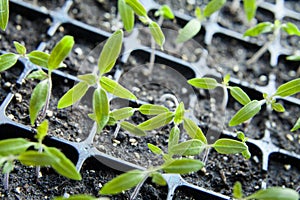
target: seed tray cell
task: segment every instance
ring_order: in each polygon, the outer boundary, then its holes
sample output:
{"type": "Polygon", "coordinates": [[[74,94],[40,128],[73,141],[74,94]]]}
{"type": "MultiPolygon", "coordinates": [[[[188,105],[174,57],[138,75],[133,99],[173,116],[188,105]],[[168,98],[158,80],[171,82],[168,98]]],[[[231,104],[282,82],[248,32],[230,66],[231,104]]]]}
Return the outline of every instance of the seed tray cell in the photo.
{"type": "MultiPolygon", "coordinates": [[[[254,118],[255,124],[262,124],[258,130],[248,129],[256,133],[249,135],[248,144],[253,157],[248,161],[234,161],[243,165],[240,169],[222,171],[227,161],[237,156],[227,156],[211,154],[223,160],[218,160],[219,173],[217,178],[204,175],[199,172],[184,176],[185,182],[180,175],[170,174],[163,174],[169,186],[165,187],[157,187],[146,181],[137,199],[219,199],[230,199],[230,189],[235,181],[240,178],[247,188],[247,174],[240,174],[245,171],[256,175],[255,186],[251,191],[246,189],[247,194],[265,186],[283,185],[296,189],[300,180],[291,180],[299,175],[299,144],[295,145],[291,148],[285,148],[285,143],[273,138],[272,124],[274,120],[259,114],[264,120],[254,118]],[[222,184],[224,188],[215,189],[206,184],[210,180],[215,185],[222,184]],[[282,174],[291,178],[282,178],[276,174],[278,169],[283,169],[282,174]],[[236,173],[232,181],[227,173],[236,173]],[[202,178],[199,182],[195,181],[195,177],[202,178]]],[[[222,74],[228,73],[233,74],[229,84],[239,86],[250,94],[251,99],[261,99],[264,91],[275,91],[279,79],[289,80],[292,76],[281,78],[291,71],[297,74],[298,69],[295,63],[292,68],[287,67],[287,72],[282,75],[277,75],[279,71],[285,67],[286,63],[279,58],[279,68],[273,68],[267,64],[271,59],[272,65],[277,64],[278,57],[286,51],[285,45],[279,46],[280,51],[269,50],[254,66],[235,69],[246,59],[250,58],[261,45],[258,41],[243,38],[241,33],[231,30],[231,26],[221,27],[218,20],[222,14],[216,13],[204,24],[201,32],[195,37],[199,50],[198,54],[192,59],[186,59],[181,56],[182,52],[156,51],[156,66],[171,68],[184,80],[196,77],[209,76],[220,78],[222,74]],[[228,46],[233,45],[240,48],[235,52],[228,50],[228,46]],[[231,66],[223,66],[223,63],[233,57],[231,66]],[[217,46],[217,50],[212,56],[212,45],[217,46]],[[254,72],[255,76],[249,78],[250,72],[254,72]]],[[[43,9],[39,6],[48,6],[46,2],[41,1],[37,6],[23,1],[11,0],[11,14],[10,23],[14,22],[20,16],[31,20],[33,15],[38,15],[40,21],[36,22],[39,35],[33,41],[17,37],[17,40],[33,44],[30,50],[37,49],[41,50],[50,49],[64,34],[70,34],[74,36],[76,43],[75,49],[80,48],[84,53],[83,57],[93,56],[96,61],[100,51],[101,47],[93,48],[108,38],[112,30],[80,19],[75,11],[77,6],[85,3],[77,0],[58,1],[48,10],[43,9]]],[[[65,180],[65,184],[58,185],[60,190],[69,193],[89,193],[96,194],[103,184],[122,172],[145,167],[131,159],[126,161],[108,154],[99,147],[100,137],[112,145],[114,127],[107,127],[101,135],[95,135],[95,128],[90,124],[86,130],[82,131],[83,137],[78,141],[57,135],[53,135],[45,140],[45,144],[60,148],[76,165],[84,174],[85,189],[81,189],[68,185],[71,181],[65,180]],[[104,182],[97,181],[97,177],[107,177],[104,182]]],[[[23,82],[26,75],[36,67],[21,60],[14,68],[13,74],[10,70],[1,74],[1,88],[0,125],[1,139],[23,137],[30,139],[34,139],[34,130],[29,127],[28,116],[24,116],[25,121],[14,121],[8,117],[14,110],[17,104],[15,91],[25,90],[30,81],[23,82]],[[11,92],[4,87],[7,76],[13,76],[11,83],[19,86],[11,92]]],[[[109,76],[118,80],[130,90],[134,92],[135,86],[127,82],[133,66],[145,68],[149,59],[151,51],[149,43],[137,42],[137,38],[143,39],[135,29],[132,34],[124,38],[124,49],[115,69],[109,76]]],[[[72,56],[66,60],[67,64],[74,67],[73,71],[63,70],[55,71],[53,75],[55,83],[60,83],[56,89],[59,97],[77,82],[75,75],[85,69],[85,63],[92,66],[96,65],[86,60],[73,60],[78,56],[79,49],[72,56]]],[[[288,19],[299,25],[299,11],[297,7],[290,6],[291,1],[265,1],[259,4],[258,13],[267,13],[270,18],[288,19]],[[279,13],[273,9],[283,2],[286,8],[279,13]]],[[[205,94],[199,90],[187,89],[190,94],[183,98],[187,109],[192,108],[193,100],[206,100],[198,97],[205,94]]],[[[295,96],[284,100],[288,112],[296,114],[300,104],[299,97],[295,96]]],[[[189,11],[176,10],[176,19],[178,26],[175,30],[181,28],[192,16],[187,15],[189,11]]],[[[222,131],[210,124],[203,127],[205,131],[217,131],[223,137],[236,137],[234,130],[222,131]]],[[[132,137],[142,144],[142,139],[136,138],[125,132],[120,132],[116,139],[132,146],[132,137]]],[[[60,122],[55,121],[54,126],[60,123],[64,124],[75,109],[70,109],[60,114],[62,118],[60,122]]],[[[158,7],[157,1],[143,2],[150,13],[158,7]]],[[[293,122],[285,122],[284,115],[279,114],[279,119],[286,125],[283,133],[277,133],[286,135],[293,122]]],[[[293,44],[292,52],[298,47],[297,38],[288,37],[288,44],[293,44]]],[[[198,117],[195,112],[190,115],[197,121],[202,127],[201,110],[198,117]]],[[[99,8],[109,13],[111,18],[116,14],[116,10],[108,10],[100,4],[99,8]]],[[[164,145],[163,140],[149,138],[144,141],[164,145]]],[[[127,199],[132,191],[111,198],[113,199],[127,199]]],[[[91,93],[81,103],[90,105],[91,93]]],[[[228,107],[238,109],[240,105],[234,105],[231,98],[228,107]]],[[[298,130],[293,136],[296,142],[300,139],[298,130]]],[[[112,101],[118,105],[123,103],[113,96],[112,101]]],[[[150,103],[156,100],[145,97],[142,101],[150,103]]],[[[167,133],[169,129],[161,129],[159,137],[167,133]]],[[[208,168],[213,169],[214,161],[210,161],[208,168]]],[[[6,47],[10,47],[12,39],[8,39],[6,47]]],[[[29,95],[21,96],[28,101],[29,95]]],[[[64,195],[57,190],[55,195],[64,195]]],[[[7,52],[14,50],[4,47],[7,52]]],[[[158,85],[163,84],[155,82],[151,85],[158,85]]],[[[188,2],[178,0],[179,4],[188,2]]],[[[73,132],[79,127],[74,125],[73,132]]],[[[31,27],[22,27],[24,31],[31,27]]],[[[124,104],[137,103],[128,101],[124,104]]],[[[25,109],[22,113],[29,113],[25,109]]],[[[52,108],[56,111],[54,103],[52,108]]],[[[168,46],[171,51],[173,46],[168,46]]],[[[136,120],[141,116],[135,116],[136,120]]],[[[140,150],[139,155],[144,152],[140,150]]],[[[265,17],[260,20],[265,21],[265,17]]]]}

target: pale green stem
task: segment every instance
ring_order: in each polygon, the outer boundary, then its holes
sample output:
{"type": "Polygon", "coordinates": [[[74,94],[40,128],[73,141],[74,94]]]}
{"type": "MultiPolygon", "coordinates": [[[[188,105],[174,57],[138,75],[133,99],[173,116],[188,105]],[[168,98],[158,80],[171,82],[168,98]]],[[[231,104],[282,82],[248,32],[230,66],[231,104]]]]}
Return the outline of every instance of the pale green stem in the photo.
{"type": "Polygon", "coordinates": [[[116,138],[119,132],[121,127],[120,123],[117,123],[117,125],[113,135],[114,135],[114,138],[116,138]]]}
{"type": "Polygon", "coordinates": [[[4,189],[7,190],[8,190],[9,180],[9,174],[11,173],[7,172],[9,173],[5,173],[4,176],[3,181],[4,189]]]}
{"type": "Polygon", "coordinates": [[[52,82],[51,73],[53,72],[49,71],[48,72],[48,91],[46,99],[45,105],[43,109],[41,115],[41,119],[39,120],[43,121],[44,120],[46,116],[46,112],[49,106],[50,102],[51,95],[52,91],[52,82]]]}
{"type": "Polygon", "coordinates": [[[130,197],[130,200],[132,200],[136,199],[137,196],[142,186],[145,182],[149,176],[149,174],[147,173],[140,183],[136,186],[133,192],[130,197]]]}

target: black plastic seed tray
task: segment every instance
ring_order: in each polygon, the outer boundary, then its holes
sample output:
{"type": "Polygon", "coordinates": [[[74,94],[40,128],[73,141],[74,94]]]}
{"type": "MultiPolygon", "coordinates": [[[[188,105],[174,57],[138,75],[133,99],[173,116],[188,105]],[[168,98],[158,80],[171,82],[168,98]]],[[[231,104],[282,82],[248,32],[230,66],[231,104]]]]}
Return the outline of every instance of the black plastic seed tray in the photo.
{"type": "MultiPolygon", "coordinates": [[[[67,64],[72,66],[71,70],[55,71],[54,76],[55,83],[71,88],[77,80],[76,73],[84,68],[87,63],[91,65],[96,64],[92,58],[95,52],[94,48],[110,36],[110,31],[102,29],[72,18],[75,3],[71,0],[63,1],[64,3],[48,10],[41,5],[34,5],[30,3],[18,0],[10,0],[10,11],[25,16],[29,16],[29,20],[37,17],[49,22],[48,27],[40,34],[44,34],[36,45],[36,49],[43,50],[49,49],[62,35],[67,34],[73,35],[76,43],[74,56],[83,56],[82,60],[67,59],[67,64]],[[82,54],[81,50],[87,50],[87,54],[82,54]]],[[[259,40],[244,38],[241,33],[223,26],[220,22],[221,11],[212,15],[210,19],[204,23],[201,31],[195,38],[196,47],[202,51],[191,59],[183,57],[184,52],[172,52],[172,47],[166,48],[166,51],[156,51],[156,65],[161,66],[166,66],[178,76],[179,88],[183,88],[190,93],[179,96],[179,100],[183,100],[187,108],[194,109],[199,99],[199,93],[186,85],[185,81],[195,77],[210,76],[221,78],[220,67],[222,67],[222,59],[216,61],[216,67],[212,66],[210,58],[217,58],[209,54],[210,48],[216,40],[227,45],[226,41],[234,41],[238,48],[257,49],[262,45],[259,40]]],[[[288,131],[276,133],[276,126],[281,126],[269,120],[258,120],[255,125],[265,128],[248,129],[245,135],[250,134],[248,142],[257,171],[250,172],[261,175],[256,189],[275,185],[279,182],[273,181],[277,175],[275,170],[292,170],[290,179],[294,179],[294,185],[285,185],[295,189],[299,186],[300,178],[300,135],[299,131],[292,135],[288,131]],[[290,141],[291,148],[286,148],[279,139],[286,136],[289,138],[283,141],[290,141]],[[284,135],[274,139],[275,134],[284,135]]],[[[133,169],[141,169],[145,167],[129,160],[122,160],[113,154],[100,150],[98,142],[95,127],[89,125],[87,130],[82,130],[80,139],[76,140],[54,136],[47,138],[46,144],[58,147],[76,164],[77,169],[80,169],[88,158],[93,157],[103,164],[115,170],[126,171],[133,169]]],[[[271,72],[268,77],[263,71],[259,76],[259,80],[244,79],[239,77],[235,70],[229,69],[234,75],[230,78],[230,85],[240,86],[250,94],[251,98],[261,98],[263,92],[272,93],[278,88],[277,75],[272,73],[276,67],[287,64],[280,57],[292,53],[300,46],[295,43],[291,50],[280,44],[280,38],[277,38],[275,43],[269,47],[267,54],[262,58],[266,63],[270,63],[269,67],[271,72]],[[265,80],[261,85],[260,78],[265,80]]],[[[147,29],[135,29],[131,34],[125,37],[123,52],[115,71],[110,75],[117,80],[124,81],[126,87],[126,76],[131,77],[131,69],[127,67],[134,64],[142,67],[150,58],[151,48],[142,42],[145,38],[139,34],[147,29]]],[[[195,199],[230,199],[229,194],[223,195],[222,190],[216,191],[199,182],[192,182],[193,176],[182,177],[176,174],[163,174],[168,184],[168,192],[167,199],[180,199],[179,194],[195,199]]],[[[34,138],[34,131],[21,120],[17,121],[13,117],[15,102],[15,91],[6,91],[3,95],[3,100],[0,107],[0,123],[1,139],[15,137],[34,138]]],[[[262,1],[258,7],[258,12],[272,14],[274,19],[285,20],[286,18],[291,19],[300,24],[300,10],[292,10],[293,1],[278,0],[275,2],[262,1]]],[[[15,74],[15,81],[17,93],[26,87],[24,80],[27,74],[37,68],[21,58],[15,68],[19,70],[20,74],[15,74]]],[[[234,130],[220,129],[215,127],[213,123],[203,123],[195,113],[191,113],[191,118],[197,120],[198,124],[204,128],[209,136],[228,137],[236,137],[234,130]]],[[[299,111],[300,100],[299,96],[287,98],[281,101],[288,107],[287,112],[291,114],[299,111]]],[[[182,25],[192,18],[192,17],[181,12],[175,11],[176,21],[182,25]]],[[[159,4],[153,1],[140,0],[149,12],[159,8],[159,4]]],[[[169,77],[164,78],[154,83],[159,85],[169,81],[169,77]]],[[[146,96],[143,102],[155,102],[155,99],[146,96]]],[[[217,101],[221,100],[219,94],[209,93],[217,101]]],[[[66,89],[58,89],[60,97],[66,89]]],[[[295,68],[287,68],[287,72],[296,71],[295,68]]],[[[170,35],[174,34],[172,30],[164,30],[170,35]]],[[[229,101],[228,108],[236,106],[229,101]]],[[[131,85],[130,90],[136,90],[135,85],[131,85]]],[[[223,56],[228,56],[223,52],[216,52],[223,56]]],[[[117,98],[112,97],[112,101],[118,102],[117,98]]],[[[239,176],[238,172],[230,176],[239,176]]],[[[228,158],[223,156],[225,163],[228,158]]],[[[270,112],[264,107],[266,113],[270,112]]],[[[226,116],[221,120],[226,121],[226,116]]],[[[285,117],[281,115],[279,119],[285,117]]]]}

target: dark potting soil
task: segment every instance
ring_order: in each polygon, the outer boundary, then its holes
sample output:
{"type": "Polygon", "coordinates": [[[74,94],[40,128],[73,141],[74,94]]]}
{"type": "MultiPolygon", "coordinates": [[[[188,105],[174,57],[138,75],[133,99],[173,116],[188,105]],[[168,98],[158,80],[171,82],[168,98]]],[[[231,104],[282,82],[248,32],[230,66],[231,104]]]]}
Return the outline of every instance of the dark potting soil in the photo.
{"type": "MultiPolygon", "coordinates": [[[[84,164],[81,170],[82,180],[78,181],[71,180],[61,176],[51,169],[47,168],[41,168],[42,177],[37,182],[36,179],[35,168],[25,167],[17,163],[15,168],[9,176],[9,190],[5,191],[2,186],[0,189],[0,195],[1,199],[52,199],[58,196],[80,194],[88,194],[97,197],[101,197],[98,193],[103,185],[121,173],[117,171],[100,164],[96,159],[88,159],[84,164]]],[[[166,199],[167,193],[167,187],[156,186],[147,181],[146,181],[136,199],[166,199]]],[[[108,196],[111,200],[129,199],[133,190],[121,193],[120,195],[108,196]]]]}
{"type": "MultiPolygon", "coordinates": [[[[93,122],[88,118],[87,114],[91,112],[89,107],[91,99],[90,100],[89,96],[83,97],[84,100],[82,104],[64,109],[57,109],[57,103],[64,93],[68,91],[74,84],[74,82],[68,79],[53,75],[53,80],[54,86],[49,108],[46,113],[46,119],[48,119],[50,123],[49,128],[49,135],[54,136],[72,141],[78,142],[84,140],[88,136],[90,131],[92,127],[93,122]]],[[[17,91],[13,92],[22,98],[17,100],[16,95],[8,106],[6,111],[7,115],[11,115],[14,116],[14,121],[27,125],[30,125],[29,112],[28,110],[29,106],[29,102],[31,94],[34,88],[37,83],[31,80],[27,80],[25,84],[20,87],[17,91]]],[[[87,95],[91,95],[88,92],[87,95]]]]}
{"type": "Polygon", "coordinates": [[[113,0],[114,1],[93,0],[85,1],[79,0],[75,0],[74,3],[69,12],[69,15],[73,18],[88,24],[102,29],[103,30],[110,32],[114,32],[115,31],[123,26],[119,19],[117,17],[117,1],[113,0]]]}
{"type": "Polygon", "coordinates": [[[54,0],[50,1],[36,0],[23,0],[30,3],[34,5],[35,6],[39,6],[45,8],[49,10],[53,10],[61,8],[64,5],[65,1],[66,0],[54,0]]]}

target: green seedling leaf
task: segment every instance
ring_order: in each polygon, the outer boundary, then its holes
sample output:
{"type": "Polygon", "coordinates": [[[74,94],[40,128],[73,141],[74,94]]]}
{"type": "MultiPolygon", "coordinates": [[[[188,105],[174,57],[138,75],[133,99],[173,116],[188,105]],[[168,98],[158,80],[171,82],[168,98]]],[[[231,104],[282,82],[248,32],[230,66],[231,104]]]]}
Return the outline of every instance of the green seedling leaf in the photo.
{"type": "Polygon", "coordinates": [[[198,160],[189,159],[183,158],[184,159],[176,160],[172,161],[163,165],[162,169],[167,173],[173,173],[186,174],[197,171],[204,167],[204,163],[198,160]]]}
{"type": "Polygon", "coordinates": [[[244,198],[246,200],[252,199],[263,200],[298,200],[299,198],[299,194],[295,190],[288,188],[275,187],[271,187],[264,190],[260,190],[257,192],[251,195],[244,198]]]}
{"type": "Polygon", "coordinates": [[[296,78],[298,79],[295,79],[286,83],[285,83],[278,87],[278,88],[275,94],[273,95],[275,96],[279,96],[284,97],[293,95],[299,92],[300,92],[300,78],[296,78]]]}
{"type": "Polygon", "coordinates": [[[56,45],[51,52],[49,57],[47,66],[50,71],[54,70],[60,67],[60,66],[63,61],[68,55],[71,51],[73,47],[74,43],[74,38],[71,36],[64,36],[56,45]]]}
{"type": "Polygon", "coordinates": [[[179,124],[183,121],[184,114],[185,112],[184,104],[185,103],[181,102],[176,109],[174,115],[174,123],[178,125],[179,124]]]}
{"type": "Polygon", "coordinates": [[[292,132],[298,130],[300,127],[300,116],[291,130],[292,132]]]}
{"type": "Polygon", "coordinates": [[[173,146],[170,150],[169,154],[170,153],[174,155],[182,155],[187,156],[198,155],[205,149],[207,145],[205,144],[200,140],[195,139],[191,139],[191,140],[186,141],[173,146]]]}
{"type": "Polygon", "coordinates": [[[167,184],[166,180],[165,180],[161,174],[157,172],[155,172],[151,174],[152,180],[152,182],[158,185],[162,186],[166,186],[167,184]]]}
{"type": "Polygon", "coordinates": [[[0,140],[0,154],[1,156],[5,156],[19,154],[26,151],[29,147],[33,145],[32,142],[29,141],[25,139],[21,138],[15,138],[11,139],[8,139],[0,140]]]}
{"type": "Polygon", "coordinates": [[[248,103],[237,112],[232,118],[229,123],[229,126],[235,126],[242,123],[256,115],[261,109],[262,104],[260,101],[254,100],[248,103]]]}
{"type": "Polygon", "coordinates": [[[93,98],[93,111],[95,115],[95,120],[98,126],[98,128],[97,132],[100,132],[104,127],[107,123],[109,119],[109,101],[107,97],[106,93],[102,88],[98,88],[94,91],[93,98]]]}
{"type": "Polygon", "coordinates": [[[195,78],[188,80],[188,83],[193,86],[197,88],[206,89],[214,89],[219,85],[217,81],[213,78],[195,78]]]}
{"type": "Polygon", "coordinates": [[[37,135],[35,137],[39,142],[43,141],[44,137],[47,135],[49,124],[48,120],[44,120],[37,128],[37,135]]]}
{"type": "Polygon", "coordinates": [[[173,119],[174,115],[172,112],[164,112],[166,113],[162,113],[140,124],[137,127],[143,130],[152,130],[163,126],[168,124],[173,119]]]}
{"type": "Polygon", "coordinates": [[[4,32],[6,28],[8,23],[9,15],[9,0],[1,0],[0,3],[0,27],[4,32]]]}
{"type": "Polygon", "coordinates": [[[14,168],[14,162],[12,160],[8,160],[4,165],[2,171],[3,174],[10,173],[14,168]]]}
{"type": "Polygon", "coordinates": [[[205,136],[200,127],[198,127],[196,123],[192,120],[187,118],[184,118],[184,122],[183,126],[187,133],[192,139],[196,139],[200,140],[205,144],[207,144],[207,140],[205,136]]]}
{"type": "Polygon", "coordinates": [[[74,104],[82,98],[86,93],[89,87],[89,85],[85,82],[79,82],[62,96],[58,103],[57,108],[60,109],[68,107],[74,104]]]}
{"type": "MultiPolygon", "coordinates": [[[[113,126],[117,124],[117,122],[114,118],[110,116],[108,121],[107,124],[109,126],[113,126]]],[[[94,120],[94,118],[92,118],[92,115],[94,114],[88,114],[91,119],[94,120]]]]}
{"type": "Polygon", "coordinates": [[[99,57],[98,64],[100,75],[101,76],[106,73],[110,71],[113,67],[116,62],[117,58],[118,58],[121,51],[122,44],[123,38],[123,32],[122,30],[118,30],[112,34],[108,39],[105,44],[101,53],[99,57]]]}
{"type": "Polygon", "coordinates": [[[152,21],[149,24],[149,26],[150,32],[155,41],[161,48],[162,51],[163,49],[163,45],[165,41],[165,37],[160,27],[156,22],[152,21]]]}
{"type": "Polygon", "coordinates": [[[85,74],[83,75],[79,75],[77,76],[79,80],[80,78],[80,80],[85,82],[89,85],[92,86],[96,84],[97,84],[97,76],[94,74],[85,74]]]}
{"type": "Polygon", "coordinates": [[[230,139],[218,139],[213,145],[214,149],[219,153],[224,154],[233,154],[240,153],[246,150],[247,150],[247,145],[243,142],[238,141],[230,139]]]}
{"type": "Polygon", "coordinates": [[[176,43],[181,43],[186,41],[192,38],[200,31],[201,27],[201,21],[195,18],[191,20],[180,30],[179,29],[179,33],[176,39],[176,43]]]}
{"type": "Polygon", "coordinates": [[[263,22],[258,24],[252,28],[248,29],[244,34],[243,36],[249,36],[254,37],[264,33],[268,33],[273,31],[274,24],[273,24],[269,22],[263,22]]]}
{"type": "Polygon", "coordinates": [[[231,96],[241,104],[244,105],[248,104],[251,100],[249,97],[241,88],[235,86],[233,87],[229,87],[231,96]]]}
{"type": "Polygon", "coordinates": [[[273,109],[277,112],[285,112],[285,109],[282,104],[278,103],[273,103],[271,104],[272,108],[273,109]]]}
{"type": "Polygon", "coordinates": [[[201,8],[197,6],[195,9],[194,13],[197,19],[201,21],[204,17],[202,13],[202,12],[201,8]]]}
{"type": "Polygon", "coordinates": [[[130,117],[134,114],[135,110],[134,108],[129,107],[125,107],[123,108],[117,109],[111,112],[110,113],[110,117],[111,117],[115,120],[117,121],[126,119],[130,117]]]}
{"type": "Polygon", "coordinates": [[[296,25],[290,22],[287,22],[289,23],[283,25],[282,28],[284,31],[290,35],[295,35],[300,36],[300,31],[296,25]]]}
{"type": "Polygon", "coordinates": [[[121,127],[122,128],[127,131],[128,131],[134,135],[139,136],[146,136],[146,133],[144,132],[145,131],[136,126],[128,122],[124,121],[120,123],[121,127]]]}
{"type": "Polygon", "coordinates": [[[289,60],[294,61],[300,61],[300,55],[291,55],[293,56],[289,56],[285,59],[289,60]]]}
{"type": "Polygon", "coordinates": [[[126,4],[128,4],[138,16],[146,17],[147,19],[147,12],[145,8],[139,1],[140,0],[125,0],[126,4]]]}
{"type": "Polygon", "coordinates": [[[139,112],[145,115],[157,115],[162,113],[169,112],[169,109],[163,106],[159,105],[148,104],[144,104],[139,107],[139,112]]]}
{"type": "Polygon", "coordinates": [[[236,182],[235,183],[233,187],[233,197],[237,199],[241,199],[243,197],[242,184],[238,181],[236,182]]]}
{"type": "Polygon", "coordinates": [[[159,147],[154,145],[150,143],[147,143],[148,148],[150,149],[152,153],[159,155],[163,154],[163,152],[159,147]]]}
{"type": "Polygon", "coordinates": [[[248,138],[246,137],[245,136],[243,132],[239,131],[237,133],[237,138],[241,140],[242,142],[246,142],[248,138]]]}
{"type": "Polygon", "coordinates": [[[247,20],[250,21],[253,19],[256,13],[257,6],[256,4],[256,0],[243,0],[244,10],[246,14],[247,20]]]}
{"type": "Polygon", "coordinates": [[[137,170],[133,170],[128,172],[127,172],[118,176],[107,183],[102,187],[99,193],[102,195],[117,194],[123,191],[128,190],[136,186],[145,178],[146,174],[144,171],[137,170]]]}
{"type": "Polygon", "coordinates": [[[174,19],[175,16],[174,15],[171,9],[168,5],[163,5],[158,9],[160,10],[156,11],[154,15],[157,17],[159,16],[163,16],[166,19],[174,19]]]}
{"type": "Polygon", "coordinates": [[[226,0],[211,0],[206,6],[204,9],[204,17],[208,17],[215,12],[221,9],[226,2],[226,0]]]}
{"type": "Polygon", "coordinates": [[[118,0],[118,10],[121,17],[121,19],[123,22],[124,27],[126,31],[131,32],[134,26],[134,20],[135,22],[134,13],[130,6],[128,6],[125,2],[125,0],[118,0]]]}
{"type": "Polygon", "coordinates": [[[80,174],[77,170],[74,164],[60,151],[56,148],[52,147],[46,147],[45,150],[46,154],[47,153],[57,161],[51,165],[52,168],[61,175],[73,180],[81,180],[82,178],[80,174]]]}
{"type": "Polygon", "coordinates": [[[223,79],[223,84],[228,85],[228,84],[230,80],[230,74],[226,74],[223,79]]]}
{"type": "Polygon", "coordinates": [[[30,79],[36,79],[41,81],[46,79],[47,78],[48,78],[47,72],[46,74],[43,70],[37,70],[32,72],[25,78],[30,79]]]}
{"type": "Polygon", "coordinates": [[[4,71],[10,68],[15,65],[19,57],[19,56],[13,53],[6,53],[8,54],[4,54],[0,56],[0,72],[4,71]]]}
{"type": "Polygon", "coordinates": [[[77,195],[72,195],[68,197],[67,198],[62,196],[60,197],[56,197],[52,200],[109,200],[109,198],[99,197],[101,198],[96,198],[92,196],[88,195],[84,195],[81,194],[77,195]]]}
{"type": "Polygon", "coordinates": [[[174,146],[178,144],[180,135],[180,129],[176,126],[174,126],[171,130],[168,143],[168,152],[171,152],[171,150],[174,146]]]}
{"type": "Polygon", "coordinates": [[[26,54],[26,47],[20,43],[16,41],[13,42],[16,50],[20,55],[25,56],[26,54]]]}
{"type": "Polygon", "coordinates": [[[135,100],[137,99],[135,95],[128,90],[122,86],[117,82],[111,79],[104,76],[100,78],[100,83],[103,89],[112,94],[121,98],[135,100]]]}
{"type": "Polygon", "coordinates": [[[29,106],[29,110],[31,125],[35,125],[34,124],[38,116],[39,112],[43,107],[45,105],[49,88],[48,81],[50,80],[46,79],[42,81],[41,81],[34,89],[31,95],[30,103],[29,106]]]}
{"type": "Polygon", "coordinates": [[[18,160],[24,165],[29,166],[49,166],[57,162],[58,162],[59,159],[57,159],[51,155],[47,153],[43,152],[33,151],[34,150],[30,150],[22,153],[18,156],[18,160]]]}
{"type": "Polygon", "coordinates": [[[247,150],[246,150],[242,152],[242,156],[246,159],[250,159],[251,158],[251,154],[247,146],[247,150]]]}
{"type": "Polygon", "coordinates": [[[38,66],[47,68],[48,66],[48,62],[50,55],[47,53],[41,51],[35,50],[37,51],[33,51],[28,54],[27,55],[27,56],[32,63],[38,66]]]}

